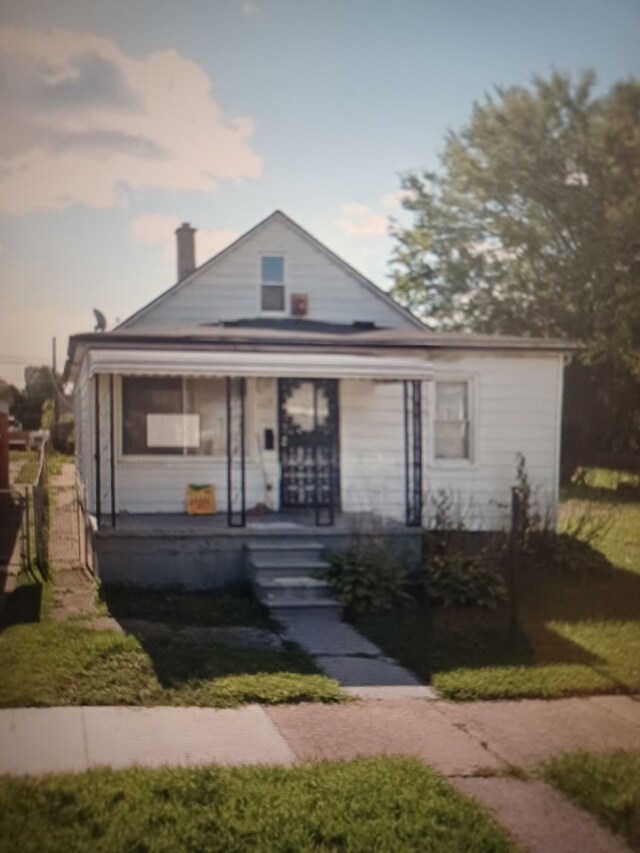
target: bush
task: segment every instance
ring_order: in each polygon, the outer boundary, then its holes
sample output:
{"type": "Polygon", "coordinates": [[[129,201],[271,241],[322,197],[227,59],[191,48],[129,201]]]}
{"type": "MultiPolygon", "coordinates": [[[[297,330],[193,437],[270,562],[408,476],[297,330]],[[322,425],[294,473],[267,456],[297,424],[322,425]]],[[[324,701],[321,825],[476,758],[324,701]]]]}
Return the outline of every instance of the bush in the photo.
{"type": "Polygon", "coordinates": [[[356,542],[344,553],[331,553],[326,556],[331,567],[319,575],[328,582],[338,598],[352,615],[356,615],[387,610],[410,602],[411,599],[407,591],[407,574],[401,559],[382,537],[371,540],[356,542]]]}
{"type": "Polygon", "coordinates": [[[496,537],[490,545],[475,553],[470,550],[471,540],[465,518],[449,493],[441,491],[431,499],[433,529],[429,535],[423,569],[423,584],[427,599],[446,607],[457,605],[474,605],[493,609],[506,598],[506,587],[501,569],[504,547],[503,537],[496,537]]]}
{"type": "Polygon", "coordinates": [[[558,533],[552,530],[541,530],[530,533],[523,555],[525,563],[533,569],[553,571],[563,574],[594,578],[598,576],[610,577],[612,565],[604,555],[589,544],[567,533],[558,533]]]}
{"type": "Polygon", "coordinates": [[[517,460],[516,489],[519,497],[518,550],[526,567],[536,570],[548,570],[581,577],[609,576],[612,567],[608,559],[593,546],[611,526],[612,517],[601,511],[593,511],[590,507],[579,512],[574,511],[564,522],[564,531],[558,532],[548,518],[544,519],[537,509],[527,470],[524,455],[518,454],[517,460]]]}
{"type": "Polygon", "coordinates": [[[470,555],[455,551],[444,554],[435,554],[427,559],[424,574],[424,587],[427,598],[446,607],[456,605],[465,605],[472,604],[480,607],[493,608],[506,599],[506,587],[501,571],[491,561],[488,554],[484,552],[477,555],[470,555]]]}

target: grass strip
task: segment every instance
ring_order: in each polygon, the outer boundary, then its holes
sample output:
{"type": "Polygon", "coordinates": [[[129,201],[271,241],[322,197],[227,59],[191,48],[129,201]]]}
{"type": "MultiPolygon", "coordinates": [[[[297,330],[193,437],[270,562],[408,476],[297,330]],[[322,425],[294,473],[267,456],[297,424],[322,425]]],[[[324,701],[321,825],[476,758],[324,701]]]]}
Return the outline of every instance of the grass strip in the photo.
{"type": "Polygon", "coordinates": [[[44,853],[66,850],[106,853],[110,851],[223,851],[227,853],[294,851],[419,851],[496,853],[515,849],[504,833],[480,806],[460,795],[432,769],[413,759],[387,757],[344,762],[326,762],[290,768],[273,767],[101,770],[35,779],[0,779],[0,850],[44,853]]]}
{"type": "Polygon", "coordinates": [[[619,750],[607,754],[597,755],[582,751],[566,753],[554,758],[542,765],[544,779],[577,804],[597,817],[599,821],[612,830],[623,835],[634,849],[640,850],[640,754],[619,750]]]}
{"type": "Polygon", "coordinates": [[[330,702],[342,701],[346,698],[336,682],[321,674],[310,657],[295,647],[276,652],[195,643],[174,635],[140,641],[134,636],[109,630],[91,630],[78,621],[60,623],[48,622],[9,626],[0,637],[0,707],[76,705],[188,705],[225,708],[251,702],[270,704],[311,701],[330,702]]]}

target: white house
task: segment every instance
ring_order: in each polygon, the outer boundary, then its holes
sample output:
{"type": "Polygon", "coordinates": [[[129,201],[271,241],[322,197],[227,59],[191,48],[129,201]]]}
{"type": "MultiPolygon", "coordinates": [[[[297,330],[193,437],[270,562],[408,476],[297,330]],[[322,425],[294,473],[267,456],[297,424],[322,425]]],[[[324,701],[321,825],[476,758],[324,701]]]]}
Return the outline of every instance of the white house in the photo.
{"type": "Polygon", "coordinates": [[[428,496],[445,489],[463,507],[476,530],[493,530],[505,525],[518,452],[525,456],[531,480],[552,513],[557,503],[563,369],[566,341],[432,333],[419,320],[278,210],[217,255],[195,268],[194,229],[185,224],[178,231],[178,283],[111,331],[75,335],[70,339],[67,375],[75,385],[78,475],[97,525],[96,547],[103,577],[205,586],[236,579],[242,574],[240,550],[246,538],[271,534],[346,537],[352,527],[414,538],[429,523],[428,496]],[[193,517],[186,513],[189,486],[212,486],[216,514],[193,517]]]}

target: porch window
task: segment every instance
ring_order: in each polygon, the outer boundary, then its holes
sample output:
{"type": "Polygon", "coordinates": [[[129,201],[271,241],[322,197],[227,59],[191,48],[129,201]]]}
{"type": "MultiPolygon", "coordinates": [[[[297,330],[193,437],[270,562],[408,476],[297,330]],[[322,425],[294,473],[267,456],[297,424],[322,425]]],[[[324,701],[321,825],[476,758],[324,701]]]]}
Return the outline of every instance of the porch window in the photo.
{"type": "Polygon", "coordinates": [[[284,269],[284,257],[280,256],[263,256],[261,260],[261,310],[267,312],[283,312],[285,308],[284,269]]]}
{"type": "Polygon", "coordinates": [[[124,377],[122,383],[122,445],[124,455],[161,455],[165,456],[196,455],[225,455],[225,389],[223,380],[174,377],[124,377]]]}
{"type": "Polygon", "coordinates": [[[435,386],[435,422],[434,426],[435,444],[435,459],[445,459],[470,460],[469,383],[465,381],[436,381],[435,386]]]}

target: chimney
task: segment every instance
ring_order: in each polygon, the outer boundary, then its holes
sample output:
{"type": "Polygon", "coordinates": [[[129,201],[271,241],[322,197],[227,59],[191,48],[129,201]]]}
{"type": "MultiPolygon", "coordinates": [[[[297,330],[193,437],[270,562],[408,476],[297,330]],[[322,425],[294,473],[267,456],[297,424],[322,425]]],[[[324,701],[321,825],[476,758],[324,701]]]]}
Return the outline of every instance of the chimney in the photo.
{"type": "Polygon", "coordinates": [[[176,230],[177,244],[177,267],[178,281],[183,279],[194,271],[196,267],[195,256],[195,236],[196,229],[191,227],[189,223],[184,223],[176,230]]]}

